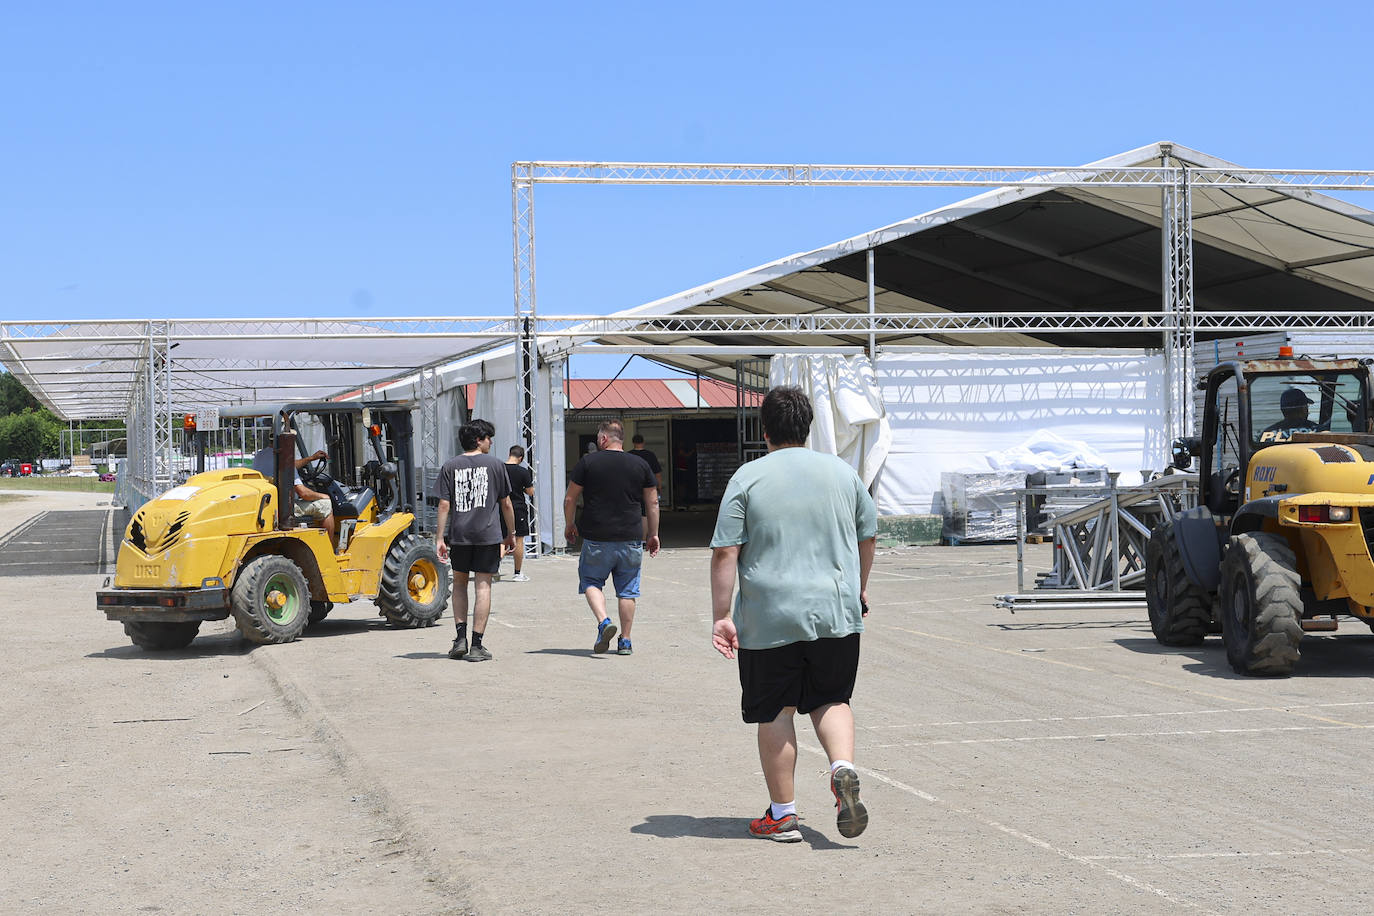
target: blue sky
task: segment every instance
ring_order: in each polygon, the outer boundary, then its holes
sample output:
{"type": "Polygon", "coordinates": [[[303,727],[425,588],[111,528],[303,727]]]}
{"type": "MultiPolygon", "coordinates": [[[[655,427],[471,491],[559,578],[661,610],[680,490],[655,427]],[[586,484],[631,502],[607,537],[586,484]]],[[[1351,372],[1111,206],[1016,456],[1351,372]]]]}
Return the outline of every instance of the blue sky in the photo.
{"type": "MultiPolygon", "coordinates": [[[[1255,3],[1112,5],[1098,3],[866,4],[543,4],[243,2],[229,4],[61,2],[10,4],[0,25],[0,318],[507,315],[512,309],[510,162],[529,159],[671,161],[1057,165],[1082,163],[1166,138],[1253,167],[1372,168],[1369,120],[1361,110],[1372,15],[1364,5],[1255,3]]],[[[536,191],[539,304],[544,313],[602,313],[629,307],[798,251],[820,246],[966,195],[948,190],[541,188],[536,191]]],[[[588,361],[573,363],[576,375],[610,375],[619,366],[588,361]]],[[[661,374],[646,363],[627,374],[661,374]]]]}

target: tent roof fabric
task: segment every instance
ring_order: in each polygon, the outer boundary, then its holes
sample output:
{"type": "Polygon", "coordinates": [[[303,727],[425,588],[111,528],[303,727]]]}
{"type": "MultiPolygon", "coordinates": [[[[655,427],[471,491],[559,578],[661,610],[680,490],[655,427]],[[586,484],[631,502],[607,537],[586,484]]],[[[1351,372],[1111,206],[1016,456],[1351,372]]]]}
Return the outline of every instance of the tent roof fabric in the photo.
{"type": "MultiPolygon", "coordinates": [[[[881,313],[1161,312],[1160,188],[1092,186],[1047,188],[1002,187],[811,251],[789,256],[611,316],[804,315],[867,312],[867,250],[875,252],[875,308],[881,313]]],[[[1202,168],[1236,170],[1236,184],[1193,189],[1194,297],[1197,311],[1374,312],[1374,212],[1312,191],[1246,187],[1244,168],[1175,144],[1156,143],[1088,165],[1095,167],[1159,166],[1165,159],[1202,168]]],[[[173,410],[244,402],[316,399],[398,378],[423,366],[446,366],[455,381],[486,360],[510,359],[512,319],[351,319],[262,321],[169,320],[160,332],[171,347],[173,410]]],[[[150,321],[0,322],[0,362],[61,418],[124,417],[146,377],[150,321]]],[[[1059,331],[883,335],[882,345],[1161,347],[1162,334],[1059,331]]],[[[728,335],[635,335],[633,328],[596,341],[614,346],[745,347],[765,357],[781,346],[859,346],[868,342],[858,334],[818,335],[744,329],[728,335]]],[[[645,353],[666,365],[732,380],[735,354],[645,353]]],[[[540,338],[547,353],[569,350],[572,339],[540,338]]]]}
{"type": "MultiPolygon", "coordinates": [[[[786,257],[620,313],[616,317],[725,314],[796,315],[867,311],[867,250],[875,251],[875,308],[879,313],[1079,312],[1162,311],[1159,188],[1101,187],[1050,188],[1015,187],[995,190],[811,251],[786,257]]],[[[1197,168],[1236,169],[1237,185],[1193,190],[1194,298],[1197,311],[1374,311],[1374,212],[1310,191],[1245,188],[1242,167],[1175,144],[1157,143],[1088,165],[1102,168],[1163,165],[1166,146],[1172,159],[1197,168]]],[[[887,345],[1097,346],[1104,344],[1101,334],[1065,331],[1061,333],[949,334],[883,338],[887,345]]],[[[864,344],[863,338],[743,334],[732,337],[654,337],[653,343],[680,345],[719,343],[760,346],[864,344]]],[[[707,356],[673,354],[661,360],[683,369],[718,373],[724,361],[707,356]]],[[[1106,346],[1160,348],[1161,334],[1112,335],[1106,346]]],[[[630,333],[601,340],[620,345],[648,342],[630,333]]]]}

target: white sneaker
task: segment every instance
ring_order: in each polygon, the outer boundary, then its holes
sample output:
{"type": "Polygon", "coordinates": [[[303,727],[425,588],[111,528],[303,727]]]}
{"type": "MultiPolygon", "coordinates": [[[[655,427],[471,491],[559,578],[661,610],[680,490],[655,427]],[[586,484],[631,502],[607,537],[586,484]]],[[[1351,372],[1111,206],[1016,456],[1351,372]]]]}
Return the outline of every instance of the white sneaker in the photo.
{"type": "Polygon", "coordinates": [[[510,577],[510,581],[517,582],[523,582],[530,581],[528,576],[527,576],[522,573],[517,573],[510,577]]]}

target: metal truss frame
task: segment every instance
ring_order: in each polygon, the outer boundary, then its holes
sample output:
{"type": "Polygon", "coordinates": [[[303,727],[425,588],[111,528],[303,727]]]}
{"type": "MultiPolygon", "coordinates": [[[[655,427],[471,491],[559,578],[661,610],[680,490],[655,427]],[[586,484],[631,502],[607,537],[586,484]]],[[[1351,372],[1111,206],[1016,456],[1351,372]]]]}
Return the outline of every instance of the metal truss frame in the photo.
{"type": "Polygon", "coordinates": [[[555,359],[584,341],[616,334],[703,337],[740,333],[867,333],[871,352],[881,333],[1158,330],[1166,357],[1165,433],[1170,440],[1189,431],[1192,411],[1193,351],[1196,331],[1205,327],[1249,331],[1282,327],[1346,327],[1370,325],[1370,316],[1290,314],[1286,325],[1278,314],[1200,316],[1194,309],[1192,193],[1201,187],[1325,191],[1374,190],[1374,170],[1289,170],[1191,167],[1173,159],[1171,145],[1163,144],[1160,167],[763,164],[531,161],[512,164],[514,318],[520,330],[522,425],[532,454],[535,442],[537,340],[563,327],[564,345],[550,348],[555,359]],[[869,315],[743,316],[681,316],[627,319],[603,318],[539,320],[536,305],[534,189],[537,184],[563,185],[873,187],[1160,188],[1161,197],[1163,313],[1090,315],[1066,312],[1031,315],[872,315],[873,261],[869,251],[869,315]]]}
{"type": "Polygon", "coordinates": [[[1118,599],[1126,592],[1140,599],[1146,573],[1146,550],[1152,530],[1195,504],[1197,474],[1178,474],[1160,477],[1137,487],[1031,487],[1020,490],[1017,506],[1017,595],[998,596],[997,604],[1014,610],[1020,605],[1048,601],[1091,602],[1107,593],[1118,599]],[[1053,569],[1039,575],[1035,593],[1026,593],[1024,577],[1024,550],[1026,531],[1026,501],[1030,496],[1099,496],[1095,501],[1052,518],[1048,523],[1053,541],[1053,569]]]}

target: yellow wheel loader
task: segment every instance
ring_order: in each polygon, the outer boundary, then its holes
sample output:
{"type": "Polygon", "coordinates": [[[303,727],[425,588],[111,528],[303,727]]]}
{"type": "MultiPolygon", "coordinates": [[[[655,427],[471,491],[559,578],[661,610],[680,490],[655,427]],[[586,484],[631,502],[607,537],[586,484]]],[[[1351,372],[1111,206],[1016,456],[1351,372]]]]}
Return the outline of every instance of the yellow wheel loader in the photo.
{"type": "Polygon", "coordinates": [[[221,410],[218,430],[195,432],[196,461],[203,470],[134,511],[120,545],[115,576],[97,594],[97,606],[110,620],[121,621],[132,643],[149,650],[180,649],[194,640],[202,621],[232,618],[245,639],[261,644],[291,642],[338,603],[374,598],[380,615],[396,627],[434,626],[448,604],[449,574],[437,557],[432,537],[421,532],[413,509],[417,491],[412,453],[410,404],[394,402],[372,405],[327,402],[221,410]],[[328,496],[337,537],[333,540],[319,520],[296,515],[296,483],[328,496]],[[246,445],[250,436],[257,449],[248,467],[246,445]]]}
{"type": "Polygon", "coordinates": [[[1343,617],[1374,627],[1374,435],[1370,435],[1370,370],[1363,360],[1272,359],[1218,365],[1200,384],[1206,393],[1201,436],[1174,442],[1174,466],[1186,469],[1199,458],[1199,504],[1153,531],[1147,552],[1146,595],[1152,629],[1158,642],[1169,646],[1199,645],[1209,633],[1220,632],[1230,664],[1238,674],[1287,676],[1298,662],[1304,633],[1336,631],[1343,617]]]}

